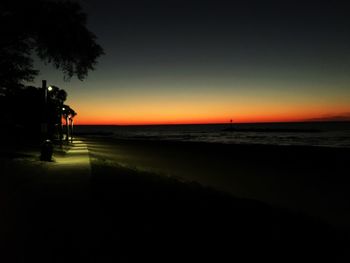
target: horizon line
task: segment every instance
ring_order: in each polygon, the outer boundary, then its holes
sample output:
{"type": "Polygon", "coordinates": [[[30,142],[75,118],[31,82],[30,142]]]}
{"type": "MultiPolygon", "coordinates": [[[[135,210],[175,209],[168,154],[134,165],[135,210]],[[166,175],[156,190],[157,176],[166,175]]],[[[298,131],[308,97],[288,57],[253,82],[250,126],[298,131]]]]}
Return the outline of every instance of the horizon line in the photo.
{"type": "Polygon", "coordinates": [[[80,124],[75,124],[75,126],[161,126],[182,125],[222,125],[249,124],[273,124],[294,123],[343,123],[350,122],[350,120],[303,120],[299,121],[271,121],[263,122],[265,121],[259,122],[229,122],[207,123],[159,123],[137,124],[92,124],[88,124],[84,123],[80,124]]]}

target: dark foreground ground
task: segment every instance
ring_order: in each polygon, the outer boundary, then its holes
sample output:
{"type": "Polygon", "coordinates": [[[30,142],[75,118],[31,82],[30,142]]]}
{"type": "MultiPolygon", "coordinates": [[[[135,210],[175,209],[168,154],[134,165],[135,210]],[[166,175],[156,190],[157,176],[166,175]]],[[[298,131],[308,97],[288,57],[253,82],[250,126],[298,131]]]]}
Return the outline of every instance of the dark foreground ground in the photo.
{"type": "Polygon", "coordinates": [[[257,200],[275,206],[283,207],[295,212],[305,213],[340,227],[349,228],[350,216],[350,179],[348,173],[348,165],[350,161],[350,148],[342,148],[310,147],[296,146],[250,145],[230,145],[199,143],[162,141],[122,140],[107,138],[90,138],[87,142],[92,160],[98,159],[111,166],[116,163],[124,167],[177,178],[181,181],[189,182],[194,181],[241,198],[257,200]]]}
{"type": "MultiPolygon", "coordinates": [[[[118,152],[114,154],[107,150],[111,142],[104,144],[98,140],[88,140],[91,152],[92,175],[88,178],[80,178],[73,174],[74,180],[50,175],[41,163],[33,160],[2,157],[1,186],[3,216],[1,244],[3,262],[177,262],[183,261],[199,262],[203,261],[220,262],[254,262],[258,261],[279,262],[348,262],[348,237],[346,224],[332,224],[323,219],[266,202],[236,197],[195,183],[162,175],[125,165],[127,161],[123,155],[134,154],[153,160],[157,154],[163,157],[157,160],[168,168],[174,165],[167,159],[182,159],[184,166],[183,171],[191,171],[190,163],[203,163],[194,176],[199,176],[205,165],[207,171],[219,167],[215,174],[228,174],[222,165],[231,159],[231,165],[243,162],[236,172],[244,166],[254,186],[256,166],[261,175],[284,171],[290,177],[295,170],[314,178],[306,181],[333,184],[341,178],[341,168],[348,159],[342,150],[324,153],[319,150],[287,150],[278,148],[242,147],[235,148],[223,146],[199,144],[195,146],[159,142],[152,145],[145,142],[116,142],[113,147],[119,144],[118,152]],[[265,162],[271,158],[276,165],[272,167],[265,162]],[[326,177],[330,171],[338,178],[326,177]],[[284,165],[294,160],[289,168],[284,165]]],[[[341,179],[344,187],[347,183],[347,179],[341,179]]],[[[344,194],[343,203],[348,197],[344,194]]],[[[342,206],[345,215],[347,208],[342,206]]]]}

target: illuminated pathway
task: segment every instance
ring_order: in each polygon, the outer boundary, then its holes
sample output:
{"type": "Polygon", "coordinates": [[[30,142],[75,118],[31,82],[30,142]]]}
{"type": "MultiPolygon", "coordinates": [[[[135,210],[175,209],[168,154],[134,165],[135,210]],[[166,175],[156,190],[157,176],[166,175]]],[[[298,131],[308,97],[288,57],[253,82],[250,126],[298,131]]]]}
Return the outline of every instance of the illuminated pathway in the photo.
{"type": "Polygon", "coordinates": [[[54,161],[47,166],[47,171],[51,178],[51,181],[55,176],[59,182],[80,182],[88,180],[91,174],[91,170],[89,154],[86,144],[79,140],[75,140],[74,142],[69,145],[69,149],[63,154],[56,153],[53,157],[54,161]]]}

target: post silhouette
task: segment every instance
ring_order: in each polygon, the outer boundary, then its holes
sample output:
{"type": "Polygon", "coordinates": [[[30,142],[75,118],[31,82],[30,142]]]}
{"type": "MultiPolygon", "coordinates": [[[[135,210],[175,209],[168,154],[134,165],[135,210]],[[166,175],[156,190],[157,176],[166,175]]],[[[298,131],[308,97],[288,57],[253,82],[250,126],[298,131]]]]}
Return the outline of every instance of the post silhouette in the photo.
{"type": "Polygon", "coordinates": [[[48,126],[48,122],[47,117],[48,117],[47,100],[48,95],[47,92],[47,82],[46,80],[42,80],[42,88],[44,95],[44,102],[42,118],[41,130],[42,136],[44,140],[47,139],[48,126]]]}

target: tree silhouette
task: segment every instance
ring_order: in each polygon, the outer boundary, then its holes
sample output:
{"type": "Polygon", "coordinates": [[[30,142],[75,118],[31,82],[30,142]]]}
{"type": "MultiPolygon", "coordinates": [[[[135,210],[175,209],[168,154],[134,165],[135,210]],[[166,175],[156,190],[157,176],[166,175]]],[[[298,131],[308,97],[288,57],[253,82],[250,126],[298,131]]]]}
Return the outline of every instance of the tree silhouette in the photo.
{"type": "Polygon", "coordinates": [[[8,133],[15,136],[19,136],[25,138],[40,139],[41,131],[41,124],[45,121],[48,125],[48,138],[53,139],[57,137],[62,138],[62,109],[67,96],[66,91],[55,86],[51,86],[50,90],[47,94],[47,100],[44,99],[45,95],[44,90],[40,87],[27,86],[19,89],[13,89],[10,93],[5,96],[0,96],[0,119],[2,120],[0,124],[0,133],[8,133]]]}
{"type": "Polygon", "coordinates": [[[65,120],[66,128],[66,141],[69,141],[69,138],[74,139],[72,138],[73,132],[73,119],[77,114],[71,107],[67,105],[63,105],[62,110],[62,115],[65,120]]]}
{"type": "Polygon", "coordinates": [[[4,130],[2,131],[17,138],[21,137],[32,138],[40,136],[40,123],[43,117],[43,113],[44,103],[42,90],[35,87],[30,86],[20,89],[14,89],[11,93],[6,96],[1,96],[0,111],[0,116],[2,120],[1,125],[4,130]]]}
{"type": "Polygon", "coordinates": [[[103,49],[96,42],[96,36],[86,28],[86,16],[78,2],[69,1],[39,0],[23,1],[17,0],[5,1],[0,2],[0,94],[9,89],[21,86],[23,82],[32,80],[39,73],[33,66],[33,61],[31,54],[36,53],[41,60],[51,63],[63,72],[66,79],[68,79],[75,75],[81,80],[85,78],[90,70],[93,70],[97,62],[97,58],[103,54],[103,49]]]}
{"type": "Polygon", "coordinates": [[[47,111],[48,115],[46,120],[48,123],[48,134],[51,139],[55,136],[53,135],[58,133],[59,138],[61,139],[63,134],[62,127],[62,110],[64,103],[67,98],[67,93],[66,91],[55,86],[51,86],[50,85],[51,89],[47,94],[47,111]]]}

